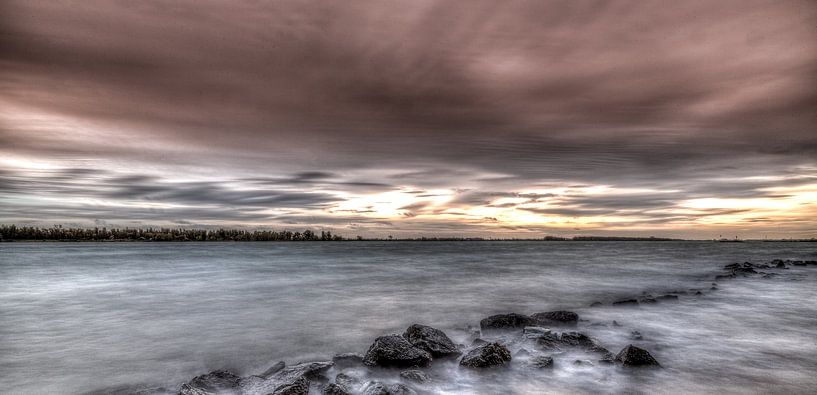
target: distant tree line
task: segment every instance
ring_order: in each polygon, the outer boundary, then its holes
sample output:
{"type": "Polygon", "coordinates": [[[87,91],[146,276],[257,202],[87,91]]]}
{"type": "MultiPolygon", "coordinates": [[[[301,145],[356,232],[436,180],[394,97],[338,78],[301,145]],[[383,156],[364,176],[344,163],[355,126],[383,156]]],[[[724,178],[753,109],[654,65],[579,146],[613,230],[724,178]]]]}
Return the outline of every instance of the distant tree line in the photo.
{"type": "Polygon", "coordinates": [[[334,235],[329,231],[322,231],[318,233],[311,230],[306,230],[302,232],[258,230],[217,229],[213,230],[199,229],[167,228],[110,228],[105,227],[85,228],[71,228],[59,226],[48,228],[8,225],[0,225],[0,241],[19,241],[32,240],[55,241],[107,241],[111,240],[124,241],[335,241],[344,240],[340,235],[334,235]]]}

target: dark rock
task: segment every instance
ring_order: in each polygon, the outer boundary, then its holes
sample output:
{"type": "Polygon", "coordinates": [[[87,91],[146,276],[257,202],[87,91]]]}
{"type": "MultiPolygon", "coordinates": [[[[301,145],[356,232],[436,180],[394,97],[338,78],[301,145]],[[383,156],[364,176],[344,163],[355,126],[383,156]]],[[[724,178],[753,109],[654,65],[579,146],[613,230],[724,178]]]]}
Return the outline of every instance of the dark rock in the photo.
{"type": "Polygon", "coordinates": [[[592,347],[596,344],[591,338],[584,334],[579,332],[566,332],[561,334],[560,339],[561,343],[572,346],[592,347]]]}
{"type": "Polygon", "coordinates": [[[588,365],[592,366],[593,365],[592,362],[583,360],[578,360],[578,359],[573,362],[574,365],[579,366],[588,365]]]}
{"type": "Polygon", "coordinates": [[[401,383],[396,383],[388,386],[388,395],[417,395],[416,391],[405,385],[401,383]]]}
{"type": "Polygon", "coordinates": [[[266,378],[284,369],[286,366],[284,361],[279,361],[268,369],[263,373],[259,376],[266,378]]]}
{"type": "Polygon", "coordinates": [[[574,312],[561,310],[559,311],[542,312],[531,315],[531,318],[541,325],[551,325],[555,324],[568,325],[574,325],[578,322],[579,316],[574,312]]]}
{"type": "Polygon", "coordinates": [[[604,304],[602,303],[597,301],[592,303],[591,302],[590,307],[596,307],[601,306],[604,304]]]}
{"type": "Polygon", "coordinates": [[[560,340],[556,337],[548,336],[544,336],[536,339],[536,345],[539,349],[547,351],[559,351],[560,349],[559,344],[560,346],[560,340]]]}
{"type": "Polygon", "coordinates": [[[695,295],[701,295],[704,294],[700,291],[696,291],[695,295]]]}
{"type": "Polygon", "coordinates": [[[388,387],[384,384],[380,382],[373,381],[366,384],[363,389],[361,393],[364,395],[389,395],[388,387]]]}
{"type": "Polygon", "coordinates": [[[638,301],[635,299],[624,299],[626,300],[621,300],[613,302],[614,303],[611,304],[620,306],[623,305],[638,305],[638,301]]]}
{"type": "Polygon", "coordinates": [[[460,365],[475,368],[482,368],[501,365],[510,362],[512,358],[509,349],[498,343],[490,343],[469,351],[460,361],[460,365]]]}
{"type": "Polygon", "coordinates": [[[536,368],[552,368],[554,363],[553,358],[549,356],[539,356],[532,358],[529,362],[530,365],[536,368]]]}
{"type": "Polygon", "coordinates": [[[406,380],[418,383],[426,383],[429,379],[428,375],[424,372],[420,370],[413,369],[411,370],[405,370],[400,373],[400,377],[406,380]]]}
{"type": "Polygon", "coordinates": [[[489,342],[483,339],[479,338],[477,338],[471,343],[471,347],[484,345],[489,343],[489,342]]]}
{"type": "Polygon", "coordinates": [[[657,303],[657,301],[655,298],[649,297],[651,298],[645,298],[640,300],[640,303],[644,304],[648,304],[657,303]]]}
{"type": "Polygon", "coordinates": [[[354,376],[342,372],[337,374],[335,378],[335,384],[336,384],[351,392],[357,387],[360,382],[360,379],[354,376]]]}
{"type": "Polygon", "coordinates": [[[741,264],[739,263],[732,263],[734,264],[729,264],[724,266],[724,269],[732,270],[733,269],[741,268],[741,264]]]}
{"type": "Polygon", "coordinates": [[[653,358],[649,352],[633,345],[628,345],[617,354],[615,360],[621,363],[625,366],[660,366],[660,364],[653,358]]]}
{"type": "Polygon", "coordinates": [[[677,295],[663,295],[656,298],[659,301],[676,301],[679,299],[677,295]]]}
{"type": "Polygon", "coordinates": [[[207,395],[233,391],[239,386],[240,377],[228,371],[218,370],[207,374],[198,376],[194,378],[187,383],[183,384],[179,390],[179,395],[207,395]]]}
{"type": "Polygon", "coordinates": [[[349,395],[352,393],[344,387],[335,383],[331,383],[323,388],[322,395],[349,395]]]}
{"type": "Polygon", "coordinates": [[[713,286],[709,289],[711,290],[715,291],[713,290],[718,290],[718,288],[714,286],[713,286]]]}
{"type": "Polygon", "coordinates": [[[631,330],[630,339],[635,340],[641,340],[643,339],[643,335],[638,331],[634,331],[636,330],[632,331],[631,330]]]}
{"type": "Polygon", "coordinates": [[[773,260],[774,267],[784,269],[786,268],[786,264],[783,261],[779,260],[775,260],[774,262],[773,260]]]}
{"type": "Polygon", "coordinates": [[[488,317],[480,321],[480,326],[482,330],[491,329],[498,329],[521,328],[534,325],[535,321],[531,318],[524,315],[513,313],[501,314],[488,317]]]}
{"type": "Polygon", "coordinates": [[[241,392],[246,393],[255,394],[259,393],[280,395],[285,394],[305,394],[308,392],[309,380],[318,376],[323,372],[335,365],[330,361],[323,362],[312,362],[302,363],[286,367],[267,377],[257,376],[252,376],[241,378],[239,385],[241,392]],[[298,392],[302,390],[307,392],[298,392]]]}
{"type": "Polygon", "coordinates": [[[609,326],[605,323],[600,322],[596,322],[589,325],[591,327],[606,327],[609,326]]]}
{"type": "Polygon", "coordinates": [[[736,276],[733,274],[730,274],[726,275],[719,275],[715,276],[715,280],[720,280],[733,278],[736,276]]]}
{"type": "Polygon", "coordinates": [[[793,261],[789,261],[791,265],[798,266],[805,266],[808,264],[805,262],[800,260],[797,260],[793,261]]]}
{"type": "Polygon", "coordinates": [[[363,362],[363,355],[356,353],[343,353],[337,354],[331,360],[337,365],[354,365],[359,364],[363,362]]]}
{"type": "Polygon", "coordinates": [[[460,353],[456,346],[445,333],[437,329],[424,325],[414,324],[409,327],[403,335],[411,344],[418,348],[429,352],[433,357],[437,357],[451,355],[459,355],[460,353]]]}
{"type": "Polygon", "coordinates": [[[424,350],[414,347],[410,342],[400,335],[387,335],[378,337],[370,347],[363,359],[363,363],[368,366],[399,367],[428,366],[432,359],[431,354],[424,350]]]}
{"type": "Polygon", "coordinates": [[[523,336],[530,339],[535,339],[548,334],[552,332],[549,329],[541,327],[535,326],[531,326],[523,328],[523,336]]]}
{"type": "Polygon", "coordinates": [[[597,344],[590,348],[590,351],[600,354],[600,358],[599,358],[598,362],[605,364],[612,364],[616,356],[607,349],[597,344]]]}
{"type": "Polygon", "coordinates": [[[615,320],[612,321],[613,326],[614,326],[618,327],[623,326],[615,320]]]}

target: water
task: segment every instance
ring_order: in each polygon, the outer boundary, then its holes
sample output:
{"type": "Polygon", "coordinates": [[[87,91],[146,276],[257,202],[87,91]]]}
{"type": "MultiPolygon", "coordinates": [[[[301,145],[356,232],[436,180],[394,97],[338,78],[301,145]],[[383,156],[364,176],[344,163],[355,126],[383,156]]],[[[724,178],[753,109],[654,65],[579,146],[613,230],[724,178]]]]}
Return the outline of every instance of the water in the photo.
{"type": "Polygon", "coordinates": [[[774,258],[816,259],[817,244],[803,243],[619,242],[341,242],[335,243],[0,243],[0,390],[4,393],[78,393],[141,385],[176,387],[194,376],[219,368],[245,375],[259,373],[280,359],[289,362],[326,359],[339,352],[364,352],[375,336],[403,331],[410,323],[423,323],[443,329],[457,342],[470,343],[466,327],[491,314],[513,311],[527,313],[565,308],[578,312],[583,320],[578,329],[597,338],[614,353],[631,342],[650,350],[665,369],[630,371],[612,365],[576,366],[569,362],[582,355],[557,355],[557,366],[550,372],[516,368],[475,373],[456,368],[455,363],[436,362],[432,373],[452,378],[422,388],[435,393],[613,393],[642,391],[652,393],[816,393],[817,377],[817,267],[794,267],[771,279],[752,278],[720,281],[717,291],[707,290],[723,264],[745,260],[764,262],[774,258]],[[704,296],[683,295],[679,302],[628,308],[588,307],[591,302],[691,288],[705,289],[704,296]],[[630,340],[631,330],[641,331],[644,340],[630,340]]]}

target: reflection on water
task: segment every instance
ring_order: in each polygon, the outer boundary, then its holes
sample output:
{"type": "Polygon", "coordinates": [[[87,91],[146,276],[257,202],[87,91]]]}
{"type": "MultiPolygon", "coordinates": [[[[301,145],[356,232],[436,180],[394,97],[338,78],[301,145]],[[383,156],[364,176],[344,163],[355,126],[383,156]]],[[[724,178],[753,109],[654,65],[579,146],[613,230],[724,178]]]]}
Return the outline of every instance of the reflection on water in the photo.
{"type": "Polygon", "coordinates": [[[817,387],[817,277],[815,268],[791,268],[779,277],[725,280],[710,292],[711,281],[722,265],[737,261],[768,261],[774,258],[815,259],[817,245],[804,243],[618,242],[341,242],[337,243],[104,243],[0,243],[0,388],[11,393],[74,393],[127,384],[145,383],[172,387],[213,369],[229,369],[243,375],[261,372],[274,362],[325,359],[338,352],[364,352],[376,335],[401,332],[412,322],[424,323],[445,330],[455,341],[468,344],[466,327],[491,314],[512,311],[524,313],[566,308],[581,314],[580,330],[597,338],[614,353],[631,342],[650,350],[666,369],[655,371],[624,371],[612,365],[575,366],[573,355],[560,355],[553,371],[514,369],[479,374],[456,368],[455,361],[435,363],[433,368],[457,379],[429,385],[438,393],[485,392],[700,392],[743,393],[747,391],[813,393],[817,387]],[[587,307],[594,301],[693,288],[706,289],[704,296],[686,295],[680,301],[632,308],[587,307]],[[633,329],[641,332],[643,340],[631,340],[633,329]]]}

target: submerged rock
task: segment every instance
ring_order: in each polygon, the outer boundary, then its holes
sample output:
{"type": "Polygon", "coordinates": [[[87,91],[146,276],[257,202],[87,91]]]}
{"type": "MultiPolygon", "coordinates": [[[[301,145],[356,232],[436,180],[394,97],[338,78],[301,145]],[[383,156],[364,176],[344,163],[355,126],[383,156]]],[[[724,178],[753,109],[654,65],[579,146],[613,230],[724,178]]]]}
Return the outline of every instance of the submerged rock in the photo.
{"type": "Polygon", "coordinates": [[[359,364],[363,362],[363,355],[356,353],[343,353],[339,354],[336,354],[332,359],[333,362],[338,365],[352,365],[359,364]]]}
{"type": "Polygon", "coordinates": [[[251,394],[273,394],[277,395],[306,394],[309,388],[309,380],[317,376],[322,372],[332,367],[334,363],[330,361],[312,362],[302,363],[287,367],[267,377],[257,376],[252,376],[241,378],[239,385],[241,392],[251,394]]]}
{"type": "Polygon", "coordinates": [[[515,313],[510,313],[506,314],[501,314],[488,317],[480,321],[480,326],[482,330],[491,329],[496,329],[523,328],[527,326],[533,326],[535,323],[531,317],[515,313]]]}
{"type": "Polygon", "coordinates": [[[427,382],[429,378],[427,374],[420,370],[414,369],[409,370],[405,370],[400,373],[400,377],[406,380],[418,383],[423,383],[427,382]]]}
{"type": "Polygon", "coordinates": [[[530,365],[536,368],[542,369],[543,368],[552,368],[554,363],[553,358],[549,356],[539,356],[532,358],[529,362],[530,365]]]}
{"type": "Polygon", "coordinates": [[[370,347],[363,359],[363,363],[368,366],[395,367],[399,367],[428,366],[432,359],[431,353],[413,346],[410,342],[400,335],[387,335],[378,337],[370,347]]]}
{"type": "Polygon", "coordinates": [[[541,327],[535,326],[528,326],[523,329],[523,334],[526,338],[533,339],[552,333],[549,329],[541,327]]]}
{"type": "Polygon", "coordinates": [[[616,301],[611,304],[619,306],[626,305],[637,305],[639,304],[637,300],[635,299],[626,299],[622,300],[616,301]]]}
{"type": "Polygon", "coordinates": [[[578,322],[579,316],[575,312],[560,310],[558,311],[542,312],[531,315],[531,318],[541,325],[543,324],[550,325],[555,324],[570,325],[574,325],[578,322]]]}
{"type": "Polygon", "coordinates": [[[592,303],[591,302],[590,307],[595,307],[602,306],[603,304],[602,302],[596,301],[592,303]]]}
{"type": "Polygon", "coordinates": [[[204,375],[197,376],[187,383],[183,384],[179,390],[179,395],[207,395],[233,391],[239,386],[240,377],[228,371],[221,370],[217,370],[204,375]]]}
{"type": "Polygon", "coordinates": [[[388,386],[387,390],[389,395],[416,395],[417,393],[416,391],[402,383],[396,383],[388,386]]]}
{"type": "Polygon", "coordinates": [[[630,338],[630,339],[635,340],[642,340],[643,338],[643,336],[639,331],[635,330],[633,331],[631,331],[630,338]]]}
{"type": "Polygon", "coordinates": [[[561,334],[560,339],[561,343],[572,346],[592,347],[596,344],[590,337],[582,333],[578,332],[566,332],[561,334]]]}
{"type": "Polygon", "coordinates": [[[641,366],[661,366],[652,356],[649,352],[631,344],[624,348],[616,355],[615,360],[625,366],[630,366],[634,367],[641,366]]]}
{"type": "Polygon", "coordinates": [[[469,351],[460,361],[460,365],[475,368],[482,368],[501,365],[510,362],[512,358],[509,350],[504,346],[498,343],[490,343],[469,351]]]}
{"type": "Polygon", "coordinates": [[[457,355],[461,354],[457,347],[445,333],[438,329],[423,325],[415,324],[409,327],[402,336],[414,346],[428,352],[434,357],[438,357],[450,355],[457,355]]]}
{"type": "Polygon", "coordinates": [[[657,300],[662,301],[676,301],[680,298],[676,295],[672,295],[666,294],[668,295],[663,295],[656,298],[657,300]]]}
{"type": "Polygon", "coordinates": [[[263,373],[259,376],[266,378],[282,370],[286,367],[286,365],[284,361],[279,361],[268,369],[263,373]]]}

